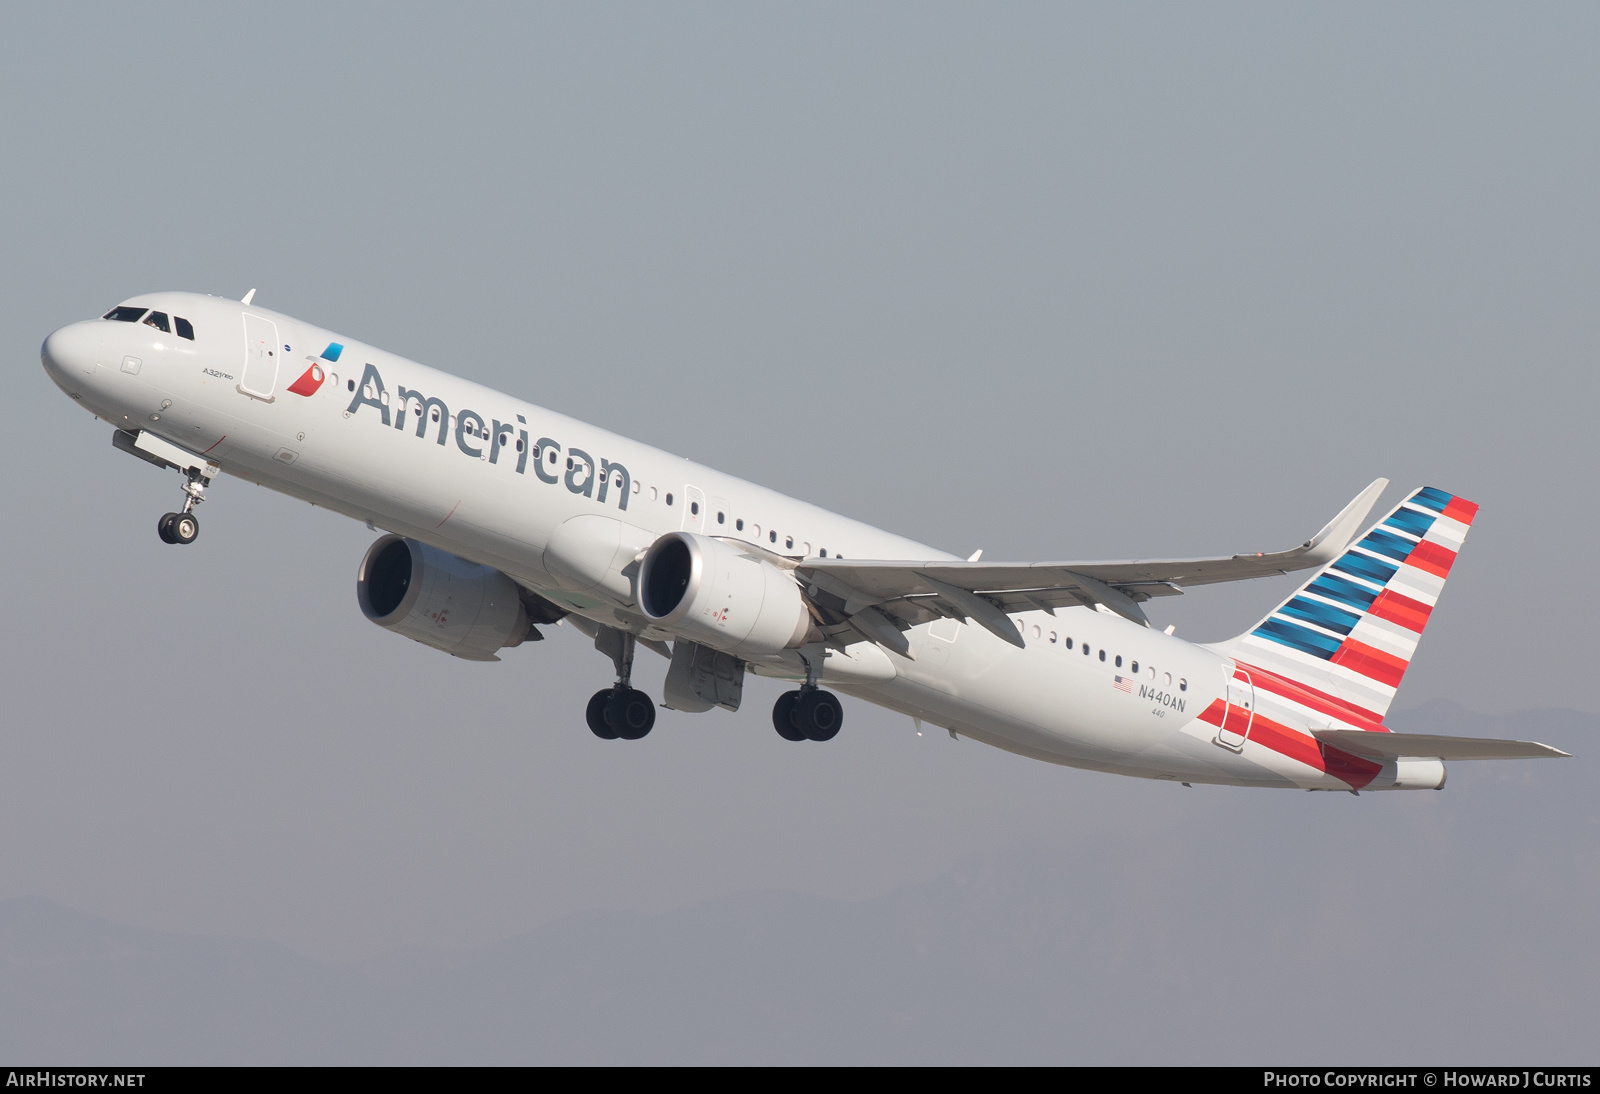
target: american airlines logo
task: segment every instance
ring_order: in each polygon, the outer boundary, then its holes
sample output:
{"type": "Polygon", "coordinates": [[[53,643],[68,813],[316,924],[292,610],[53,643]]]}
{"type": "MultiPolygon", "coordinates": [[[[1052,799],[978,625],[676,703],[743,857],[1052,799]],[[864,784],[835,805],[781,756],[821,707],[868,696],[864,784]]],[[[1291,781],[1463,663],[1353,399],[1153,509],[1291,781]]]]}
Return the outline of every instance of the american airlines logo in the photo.
{"type": "Polygon", "coordinates": [[[353,418],[362,406],[372,406],[383,426],[405,433],[414,417],[414,437],[424,440],[433,435],[441,448],[452,431],[457,452],[499,466],[503,455],[515,454],[515,474],[525,474],[531,464],[535,477],[549,485],[564,483],[569,491],[606,504],[610,490],[616,488],[618,509],[626,511],[633,483],[626,467],[603,458],[597,459],[576,446],[567,448],[564,475],[559,464],[562,445],[547,436],[531,443],[525,417],[517,413],[514,422],[486,419],[473,409],[460,409],[453,414],[443,400],[403,386],[396,387],[392,417],[389,395],[378,369],[368,362],[345,415],[353,418]],[[486,448],[473,442],[488,442],[486,448]]]}
{"type": "MultiPolygon", "coordinates": [[[[292,393],[307,397],[314,395],[320,388],[326,377],[326,373],[319,361],[314,361],[311,365],[287,390],[292,393]]],[[[331,363],[336,363],[342,353],[343,345],[338,343],[330,343],[319,357],[331,363]]],[[[286,353],[290,347],[285,346],[286,353]]]]}

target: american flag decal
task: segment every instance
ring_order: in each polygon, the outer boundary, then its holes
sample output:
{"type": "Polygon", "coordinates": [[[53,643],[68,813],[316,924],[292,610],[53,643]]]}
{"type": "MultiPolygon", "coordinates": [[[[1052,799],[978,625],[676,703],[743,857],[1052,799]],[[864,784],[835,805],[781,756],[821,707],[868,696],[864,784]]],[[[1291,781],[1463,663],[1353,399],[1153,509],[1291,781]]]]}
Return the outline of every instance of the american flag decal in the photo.
{"type": "Polygon", "coordinates": [[[1119,675],[1115,675],[1113,681],[1113,687],[1120,691],[1131,694],[1132,692],[1132,681],[1119,675]]]}

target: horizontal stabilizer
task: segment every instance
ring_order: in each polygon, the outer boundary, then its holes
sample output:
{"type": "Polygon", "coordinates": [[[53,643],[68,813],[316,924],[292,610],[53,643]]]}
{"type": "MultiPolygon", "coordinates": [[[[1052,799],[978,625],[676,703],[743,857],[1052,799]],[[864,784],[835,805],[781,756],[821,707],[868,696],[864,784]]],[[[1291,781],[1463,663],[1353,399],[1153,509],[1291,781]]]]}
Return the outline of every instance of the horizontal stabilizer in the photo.
{"type": "Polygon", "coordinates": [[[1410,733],[1390,733],[1355,730],[1324,729],[1311,731],[1318,740],[1348,753],[1379,762],[1392,759],[1428,759],[1451,760],[1544,758],[1567,757],[1572,755],[1538,742],[1410,733]]]}

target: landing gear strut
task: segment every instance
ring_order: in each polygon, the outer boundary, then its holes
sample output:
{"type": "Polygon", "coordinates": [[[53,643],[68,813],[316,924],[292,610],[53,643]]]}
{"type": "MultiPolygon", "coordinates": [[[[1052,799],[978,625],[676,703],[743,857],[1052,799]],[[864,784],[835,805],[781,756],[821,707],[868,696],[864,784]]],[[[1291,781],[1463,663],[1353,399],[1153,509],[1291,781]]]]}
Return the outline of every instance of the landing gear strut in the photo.
{"type": "Polygon", "coordinates": [[[811,658],[804,658],[807,669],[807,682],[802,688],[783,693],[776,702],[773,711],[773,724],[779,735],[789,741],[813,740],[826,742],[836,736],[842,724],[842,705],[833,693],[817,688],[818,665],[811,658]]]}
{"type": "Polygon", "coordinates": [[[185,501],[181,512],[163,514],[158,523],[158,533],[163,542],[171,544],[190,544],[197,538],[199,527],[197,518],[193,513],[193,509],[204,500],[205,491],[212,480],[197,468],[191,468],[186,471],[187,480],[183,487],[185,501]]]}
{"type": "Polygon", "coordinates": [[[601,626],[595,641],[596,648],[612,657],[617,673],[617,681],[613,687],[601,690],[591,697],[586,710],[586,720],[592,732],[604,739],[637,740],[647,735],[653,727],[655,719],[655,706],[646,692],[631,688],[631,672],[636,644],[635,635],[618,629],[601,626]]]}

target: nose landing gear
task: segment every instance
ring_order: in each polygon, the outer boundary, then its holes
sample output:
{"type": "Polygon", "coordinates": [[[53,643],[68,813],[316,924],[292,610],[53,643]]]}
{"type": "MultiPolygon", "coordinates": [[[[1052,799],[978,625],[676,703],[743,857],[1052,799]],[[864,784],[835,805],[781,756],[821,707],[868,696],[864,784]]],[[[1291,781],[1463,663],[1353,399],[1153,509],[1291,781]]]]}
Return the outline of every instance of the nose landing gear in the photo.
{"type": "Polygon", "coordinates": [[[182,510],[176,513],[170,512],[163,515],[158,522],[158,534],[162,541],[171,544],[190,544],[197,538],[199,529],[198,521],[192,510],[204,500],[205,492],[212,478],[199,469],[191,467],[186,472],[186,481],[182,489],[185,495],[185,501],[182,510]]]}
{"type": "Polygon", "coordinates": [[[163,541],[170,544],[189,544],[198,536],[198,521],[191,512],[175,513],[168,512],[161,517],[158,523],[158,534],[163,541]]]}

